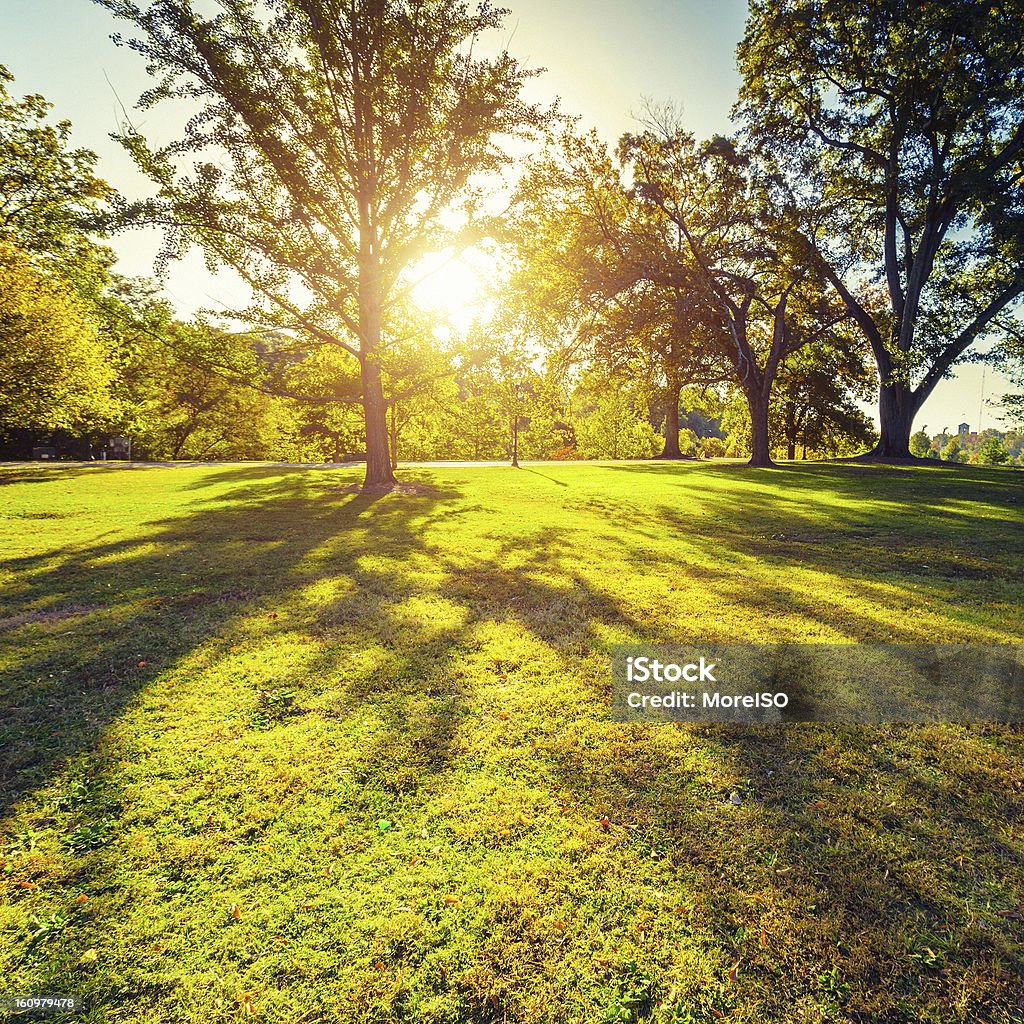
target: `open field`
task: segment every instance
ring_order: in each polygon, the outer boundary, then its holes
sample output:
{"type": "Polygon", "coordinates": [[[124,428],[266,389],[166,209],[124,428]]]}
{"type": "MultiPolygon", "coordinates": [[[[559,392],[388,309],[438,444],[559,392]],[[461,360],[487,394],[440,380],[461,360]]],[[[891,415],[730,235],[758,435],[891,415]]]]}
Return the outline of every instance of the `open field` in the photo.
{"type": "Polygon", "coordinates": [[[480,1022],[1024,1022],[1024,736],[1020,726],[740,727],[621,726],[608,721],[610,645],[638,641],[1024,642],[1024,472],[975,469],[802,466],[759,472],[731,465],[620,464],[404,470],[423,492],[374,496],[350,493],[357,469],[24,467],[0,469],[0,828],[0,992],[80,994],[88,1005],[79,1022],[480,1022]]]}

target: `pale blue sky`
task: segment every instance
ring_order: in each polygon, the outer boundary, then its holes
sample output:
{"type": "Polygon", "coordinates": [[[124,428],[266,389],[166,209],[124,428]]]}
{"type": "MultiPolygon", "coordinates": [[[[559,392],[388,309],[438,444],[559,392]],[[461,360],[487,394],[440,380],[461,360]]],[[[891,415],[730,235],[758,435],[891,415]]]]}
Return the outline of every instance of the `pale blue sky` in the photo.
{"type": "MultiPolygon", "coordinates": [[[[739,81],[734,66],[734,50],[743,29],[746,0],[501,0],[513,12],[506,21],[505,44],[525,65],[549,69],[535,86],[540,96],[561,95],[565,111],[578,114],[611,142],[636,123],[633,117],[646,98],[679,104],[686,125],[701,137],[729,129],[729,113],[739,81]]],[[[118,98],[130,109],[147,83],[143,60],[126,48],[116,48],[108,37],[116,27],[105,11],[86,0],[0,0],[0,61],[16,75],[15,93],[40,92],[55,104],[55,115],[72,121],[77,142],[99,153],[101,174],[129,197],[146,190],[123,151],[107,137],[121,122],[118,98]]],[[[978,423],[982,370],[967,366],[954,381],[942,383],[916,421],[935,432],[966,419],[973,427],[978,423]]],[[[197,255],[172,269],[167,288],[184,313],[232,301],[238,293],[227,276],[210,277],[197,255]]],[[[150,274],[157,243],[155,236],[138,233],[115,240],[124,273],[150,274]]],[[[154,111],[131,116],[136,126],[160,141],[175,135],[175,117],[154,111]]],[[[985,390],[986,398],[1003,392],[1005,383],[989,370],[985,390]]],[[[992,411],[985,409],[982,426],[996,425],[992,411]]]]}

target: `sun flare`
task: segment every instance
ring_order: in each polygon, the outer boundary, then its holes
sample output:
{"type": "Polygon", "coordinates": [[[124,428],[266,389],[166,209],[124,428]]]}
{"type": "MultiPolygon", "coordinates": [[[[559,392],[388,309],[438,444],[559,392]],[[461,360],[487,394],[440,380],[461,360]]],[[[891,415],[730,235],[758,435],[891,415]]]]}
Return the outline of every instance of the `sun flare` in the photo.
{"type": "Polygon", "coordinates": [[[446,322],[463,336],[475,320],[486,319],[493,306],[491,287],[498,270],[495,258],[490,254],[475,250],[468,250],[457,257],[445,253],[423,258],[416,270],[416,283],[412,290],[412,296],[419,309],[437,316],[439,323],[446,322]]]}

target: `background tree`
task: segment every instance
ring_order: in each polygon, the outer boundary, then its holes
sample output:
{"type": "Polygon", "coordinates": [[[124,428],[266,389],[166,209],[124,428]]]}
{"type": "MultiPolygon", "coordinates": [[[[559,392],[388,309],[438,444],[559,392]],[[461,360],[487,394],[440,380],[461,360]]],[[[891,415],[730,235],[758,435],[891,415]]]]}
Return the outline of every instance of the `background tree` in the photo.
{"type": "MultiPolygon", "coordinates": [[[[651,459],[661,448],[660,438],[649,418],[648,393],[642,381],[633,381],[619,377],[607,377],[598,370],[592,369],[583,373],[573,395],[573,423],[578,457],[586,459],[651,459]]],[[[689,451],[693,444],[692,435],[687,435],[682,443],[689,451]]]]}
{"type": "Polygon", "coordinates": [[[58,429],[86,429],[112,412],[110,386],[114,371],[107,349],[99,338],[94,323],[94,310],[64,280],[40,270],[28,254],[8,242],[0,240],[0,427],[48,431],[58,429]]]}
{"type": "Polygon", "coordinates": [[[680,393],[689,383],[722,380],[721,358],[704,336],[707,311],[700,305],[701,291],[687,280],[678,249],[685,244],[674,225],[658,209],[639,199],[622,164],[615,160],[594,133],[579,135],[567,132],[535,162],[518,189],[513,235],[519,263],[506,295],[535,323],[535,331],[554,345],[562,360],[602,367],[609,375],[641,378],[664,414],[663,458],[679,458],[680,393]]]}
{"type": "Polygon", "coordinates": [[[860,403],[868,399],[871,386],[875,379],[854,339],[848,338],[847,321],[833,335],[824,334],[816,346],[807,346],[785,358],[780,367],[770,410],[772,434],[784,442],[785,458],[792,460],[797,457],[797,448],[801,446],[803,459],[811,450],[817,457],[863,452],[878,438],[873,426],[860,407],[860,403]]]}
{"type": "Polygon", "coordinates": [[[97,229],[115,192],[94,173],[96,154],[84,148],[71,148],[71,125],[66,119],[51,125],[48,120],[52,106],[40,95],[29,95],[17,101],[6,88],[15,78],[0,64],[0,241],[17,246],[36,266],[70,281],[81,294],[94,298],[102,291],[113,257],[109,250],[97,242],[90,231],[97,229]]]}
{"type": "Polygon", "coordinates": [[[1000,465],[1009,462],[1011,457],[998,438],[990,437],[982,444],[977,453],[977,463],[984,465],[1000,465]]]}
{"type": "Polygon", "coordinates": [[[821,180],[822,206],[833,214],[824,230],[804,234],[810,254],[848,308],[871,347],[878,368],[881,435],[875,453],[886,458],[907,458],[914,416],[939,381],[978,343],[999,329],[1000,318],[1013,308],[1024,289],[1024,261],[1021,246],[1024,133],[1024,65],[1021,61],[1024,5],[1018,0],[998,4],[957,2],[863,4],[848,0],[753,0],[738,59],[744,79],[739,107],[761,148],[787,157],[794,181],[821,180]],[[885,304],[876,308],[858,296],[857,282],[884,280],[885,304]]]}
{"type": "Polygon", "coordinates": [[[917,458],[925,458],[930,456],[933,450],[930,437],[923,428],[911,436],[909,445],[911,454],[917,458]]]}
{"type": "Polygon", "coordinates": [[[121,138],[141,168],[160,185],[157,197],[126,212],[134,220],[168,227],[168,257],[198,241],[212,263],[230,265],[253,289],[257,304],[240,318],[296,333],[346,354],[358,363],[366,442],[366,486],[387,486],[393,483],[381,365],[382,353],[391,338],[391,315],[407,284],[402,275],[425,253],[455,244],[479,207],[479,180],[509,162],[502,144],[543,127],[548,117],[520,97],[529,75],[506,53],[477,57],[472,44],[482,33],[500,27],[504,12],[484,5],[473,12],[453,0],[283,0],[273,3],[219,0],[215,17],[203,18],[184,0],[155,0],[143,8],[127,0],[95,0],[142,32],[130,45],[144,55],[159,83],[140,98],[143,109],[167,98],[183,98],[196,109],[178,142],[155,152],[132,127],[121,138]],[[188,154],[200,159],[191,169],[178,169],[188,154]]]}
{"type": "Polygon", "coordinates": [[[804,259],[803,246],[793,245],[799,213],[791,194],[776,195],[777,180],[766,176],[729,140],[718,138],[699,145],[690,134],[671,124],[653,123],[643,134],[623,137],[619,151],[629,166],[638,191],[662,212],[676,228],[681,239],[679,275],[688,287],[700,287],[702,308],[712,311],[705,336],[730,363],[735,381],[747,400],[751,429],[751,466],[770,466],[769,407],[774,380],[784,359],[829,331],[847,315],[825,301],[816,277],[804,259]]]}
{"type": "Polygon", "coordinates": [[[958,436],[954,436],[941,448],[940,455],[943,460],[956,463],[965,462],[965,457],[961,448],[960,439],[958,436]]]}

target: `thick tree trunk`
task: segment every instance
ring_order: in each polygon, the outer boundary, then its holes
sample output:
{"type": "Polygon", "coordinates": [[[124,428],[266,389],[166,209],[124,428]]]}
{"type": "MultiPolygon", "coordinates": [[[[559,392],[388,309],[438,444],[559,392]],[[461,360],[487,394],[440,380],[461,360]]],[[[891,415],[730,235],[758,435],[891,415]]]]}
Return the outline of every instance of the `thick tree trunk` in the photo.
{"type": "Polygon", "coordinates": [[[680,395],[682,386],[680,382],[670,382],[666,394],[665,444],[658,458],[667,459],[681,459],[681,453],[679,445],[679,436],[680,426],[679,409],[680,395]]]}
{"type": "Polygon", "coordinates": [[[770,389],[767,385],[758,389],[751,388],[746,394],[751,420],[752,435],[751,442],[751,457],[748,464],[753,467],[774,467],[770,454],[768,422],[769,418],[768,412],[770,389]]]}
{"type": "Polygon", "coordinates": [[[376,489],[389,488],[396,483],[389,451],[386,409],[379,368],[373,358],[363,357],[361,371],[366,442],[366,468],[363,487],[376,489]]]}
{"type": "Polygon", "coordinates": [[[388,443],[387,406],[384,398],[379,364],[377,358],[381,337],[380,270],[378,262],[371,254],[365,230],[361,235],[359,298],[360,330],[360,360],[366,447],[366,467],[363,488],[386,491],[396,483],[388,443]]]}
{"type": "Polygon", "coordinates": [[[910,387],[904,384],[897,383],[879,386],[880,440],[870,454],[873,457],[887,459],[909,459],[913,457],[908,447],[914,418],[919,408],[919,400],[910,387]]]}

